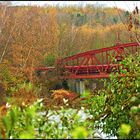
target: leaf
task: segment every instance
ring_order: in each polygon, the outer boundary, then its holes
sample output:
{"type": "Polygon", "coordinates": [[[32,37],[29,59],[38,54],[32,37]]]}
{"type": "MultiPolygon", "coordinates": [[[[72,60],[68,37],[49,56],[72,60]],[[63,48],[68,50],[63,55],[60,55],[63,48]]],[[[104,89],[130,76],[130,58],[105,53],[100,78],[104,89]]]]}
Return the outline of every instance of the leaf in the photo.
{"type": "Polygon", "coordinates": [[[127,124],[122,124],[119,130],[120,137],[121,136],[128,135],[129,134],[131,130],[131,126],[127,124]]]}
{"type": "Polygon", "coordinates": [[[11,124],[10,121],[8,117],[4,117],[3,119],[2,117],[2,121],[5,128],[8,133],[11,128],[11,124]]]}
{"type": "Polygon", "coordinates": [[[112,86],[111,91],[113,94],[115,91],[115,90],[112,86]]]}
{"type": "Polygon", "coordinates": [[[13,108],[10,112],[11,122],[11,126],[13,127],[16,121],[16,116],[13,110],[13,108]]]}
{"type": "Polygon", "coordinates": [[[90,96],[90,91],[89,90],[85,90],[81,95],[81,97],[86,98],[90,96]]]}
{"type": "Polygon", "coordinates": [[[130,110],[132,114],[136,114],[138,111],[138,107],[136,106],[132,106],[130,110]]]}
{"type": "Polygon", "coordinates": [[[24,131],[26,132],[21,133],[19,137],[21,139],[31,139],[35,138],[33,135],[28,132],[24,131]]]}
{"type": "Polygon", "coordinates": [[[72,133],[74,139],[86,139],[88,135],[88,134],[87,130],[83,127],[76,127],[72,133]]]}

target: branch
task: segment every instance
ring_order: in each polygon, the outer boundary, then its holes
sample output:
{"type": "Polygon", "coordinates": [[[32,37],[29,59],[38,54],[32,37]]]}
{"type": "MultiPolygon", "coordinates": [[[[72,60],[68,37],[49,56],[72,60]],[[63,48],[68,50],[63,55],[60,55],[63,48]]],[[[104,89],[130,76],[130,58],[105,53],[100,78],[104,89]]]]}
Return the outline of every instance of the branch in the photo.
{"type": "Polygon", "coordinates": [[[27,62],[30,55],[31,51],[33,47],[33,45],[31,46],[26,59],[24,63],[23,68],[24,68],[27,62]]]}
{"type": "MultiPolygon", "coordinates": [[[[127,31],[127,27],[123,21],[119,12],[116,4],[114,0],[114,3],[116,7],[118,14],[121,20],[121,21],[125,27],[127,31]]],[[[129,31],[129,35],[131,35],[132,33],[134,34],[134,39],[135,39],[138,44],[140,45],[140,43],[136,35],[136,34],[132,32],[131,33],[131,34],[130,33],[129,31]]]]}
{"type": "Polygon", "coordinates": [[[5,46],[2,54],[0,59],[0,63],[2,63],[3,59],[7,49],[9,43],[12,35],[12,33],[14,30],[16,26],[16,20],[9,36],[5,46]]]}

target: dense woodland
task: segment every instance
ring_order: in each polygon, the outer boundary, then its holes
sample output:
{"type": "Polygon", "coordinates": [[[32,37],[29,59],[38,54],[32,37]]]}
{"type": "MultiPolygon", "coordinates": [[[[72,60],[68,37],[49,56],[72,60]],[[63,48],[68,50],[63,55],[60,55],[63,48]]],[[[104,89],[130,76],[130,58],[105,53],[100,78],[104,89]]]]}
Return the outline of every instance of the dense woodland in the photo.
{"type": "MultiPolygon", "coordinates": [[[[99,6],[89,5],[85,7],[75,6],[60,7],[58,6],[54,7],[48,6],[44,7],[30,6],[5,6],[1,5],[1,10],[0,14],[1,22],[1,37],[0,35],[1,49],[0,62],[2,63],[6,61],[14,71],[16,75],[15,71],[21,70],[28,72],[26,71],[31,71],[30,68],[35,66],[42,65],[53,65],[53,61],[59,58],[63,58],[77,53],[100,48],[107,47],[111,46],[115,44],[117,40],[117,35],[120,34],[121,42],[131,42],[131,40],[135,40],[132,36],[128,29],[128,26],[130,18],[130,13],[117,8],[111,8],[99,6]]],[[[29,75],[30,79],[32,79],[31,74],[29,75]]],[[[132,30],[135,30],[134,26],[132,30]]]]}
{"type": "MultiPolygon", "coordinates": [[[[15,128],[11,128],[21,116],[24,120],[29,115],[35,119],[35,106],[32,105],[33,110],[29,107],[22,104],[30,105],[42,96],[51,108],[54,103],[54,98],[50,100],[47,100],[49,94],[48,89],[49,84],[43,79],[38,78],[33,69],[38,66],[53,66],[56,60],[62,58],[90,50],[113,46],[119,41],[123,43],[134,42],[139,41],[140,34],[139,21],[139,12],[137,7],[132,13],[115,7],[111,8],[100,5],[72,6],[47,6],[42,7],[36,6],[16,6],[0,4],[0,93],[1,117],[6,113],[2,113],[3,106],[8,102],[12,105],[18,105],[22,110],[25,106],[24,114],[17,113],[18,108],[13,108],[11,126],[8,127],[9,122],[8,117],[4,119],[4,126],[1,127],[0,132],[0,138],[8,138],[12,135],[12,138],[70,138],[94,138],[90,134],[92,126],[88,130],[87,128],[89,124],[81,124],[78,119],[73,122],[74,126],[78,125],[82,128],[65,125],[70,127],[67,132],[55,133],[51,130],[49,130],[49,124],[45,126],[41,125],[41,121],[34,125],[30,120],[24,123],[27,126],[32,126],[31,128],[25,128],[17,124],[15,128]],[[33,127],[41,127],[40,133],[33,133],[33,127]],[[72,137],[67,134],[71,133],[71,129],[76,131],[72,131],[72,137]],[[30,130],[32,135],[26,133],[30,130]],[[25,133],[21,133],[19,127],[25,133]],[[13,130],[18,130],[15,134],[13,130]],[[44,126],[47,129],[44,132],[44,126]]],[[[94,119],[90,119],[94,122],[105,115],[106,112],[108,117],[104,118],[106,125],[104,128],[104,132],[117,136],[120,138],[140,138],[140,131],[139,117],[138,115],[134,116],[130,114],[129,115],[130,107],[127,102],[127,96],[129,100],[131,92],[140,95],[140,80],[138,76],[134,79],[126,79],[131,83],[130,88],[127,89],[126,80],[125,78],[122,79],[112,78],[112,82],[103,91],[99,91],[98,96],[86,99],[82,104],[78,98],[76,102],[69,103],[69,106],[79,108],[83,106],[87,107],[90,111],[89,112],[93,115],[94,119]],[[124,114],[119,114],[121,107],[121,103],[127,108],[124,114]],[[119,94],[117,98],[116,96],[119,92],[126,94],[128,91],[128,95],[124,97],[119,94]],[[103,107],[108,107],[112,101],[112,106],[111,110],[103,107]],[[110,111],[114,112],[111,115],[110,111]],[[112,94],[116,91],[115,95],[112,94]],[[116,81],[118,85],[115,85],[116,81]],[[96,105],[96,109],[92,109],[95,107],[96,105]],[[118,133],[118,129],[121,131],[118,133]],[[92,110],[89,109],[90,106],[92,110]],[[129,120],[131,121],[129,125],[129,120]]],[[[131,57],[123,64],[133,65],[132,72],[136,73],[140,72],[138,68],[140,64],[140,60],[138,56],[136,63],[131,57]]],[[[139,103],[137,104],[137,110],[140,110],[139,103]]],[[[52,126],[52,129],[58,129],[56,126],[52,126]]],[[[65,111],[64,108],[60,110],[64,113],[65,111]]],[[[139,96],[135,98],[139,101],[139,96]]],[[[62,89],[58,92],[64,92],[62,89]]],[[[67,108],[67,104],[63,105],[67,108]]],[[[45,106],[48,110],[49,106],[45,106]]],[[[136,108],[132,111],[136,112],[136,108]]]]}

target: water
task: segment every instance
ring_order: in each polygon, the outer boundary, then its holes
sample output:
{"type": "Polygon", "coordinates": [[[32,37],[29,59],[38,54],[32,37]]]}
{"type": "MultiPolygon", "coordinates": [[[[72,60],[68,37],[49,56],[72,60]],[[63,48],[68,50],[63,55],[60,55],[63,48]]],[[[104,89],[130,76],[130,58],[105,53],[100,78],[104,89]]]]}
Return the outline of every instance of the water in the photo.
{"type": "MultiPolygon", "coordinates": [[[[60,130],[63,126],[62,125],[61,115],[65,115],[67,116],[68,114],[69,118],[71,116],[71,112],[75,111],[75,112],[78,110],[74,109],[70,109],[72,108],[68,109],[65,113],[65,114],[60,113],[62,112],[57,113],[57,112],[53,110],[49,110],[47,114],[47,115],[49,122],[50,123],[54,124],[55,123],[59,124],[58,126],[60,130]]],[[[101,139],[117,139],[117,137],[115,136],[109,136],[101,131],[103,130],[101,129],[97,129],[95,130],[94,131],[94,138],[101,139]]],[[[92,118],[92,115],[88,113],[86,113],[84,108],[81,108],[78,112],[77,114],[80,116],[80,120],[81,122],[86,121],[87,118],[92,118]]],[[[43,117],[46,113],[45,111],[43,112],[39,112],[39,115],[43,115],[43,117]]]]}

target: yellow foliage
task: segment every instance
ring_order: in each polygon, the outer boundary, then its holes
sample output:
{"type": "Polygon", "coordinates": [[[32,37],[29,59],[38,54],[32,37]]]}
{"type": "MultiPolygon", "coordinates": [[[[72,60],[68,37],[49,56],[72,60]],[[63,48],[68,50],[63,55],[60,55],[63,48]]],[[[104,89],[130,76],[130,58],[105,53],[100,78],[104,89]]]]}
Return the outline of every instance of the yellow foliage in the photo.
{"type": "Polygon", "coordinates": [[[52,94],[53,99],[59,104],[64,102],[63,101],[64,98],[69,100],[70,101],[74,100],[75,98],[79,97],[79,94],[73,93],[73,92],[62,89],[58,89],[60,90],[52,90],[53,93],[52,94]]]}

